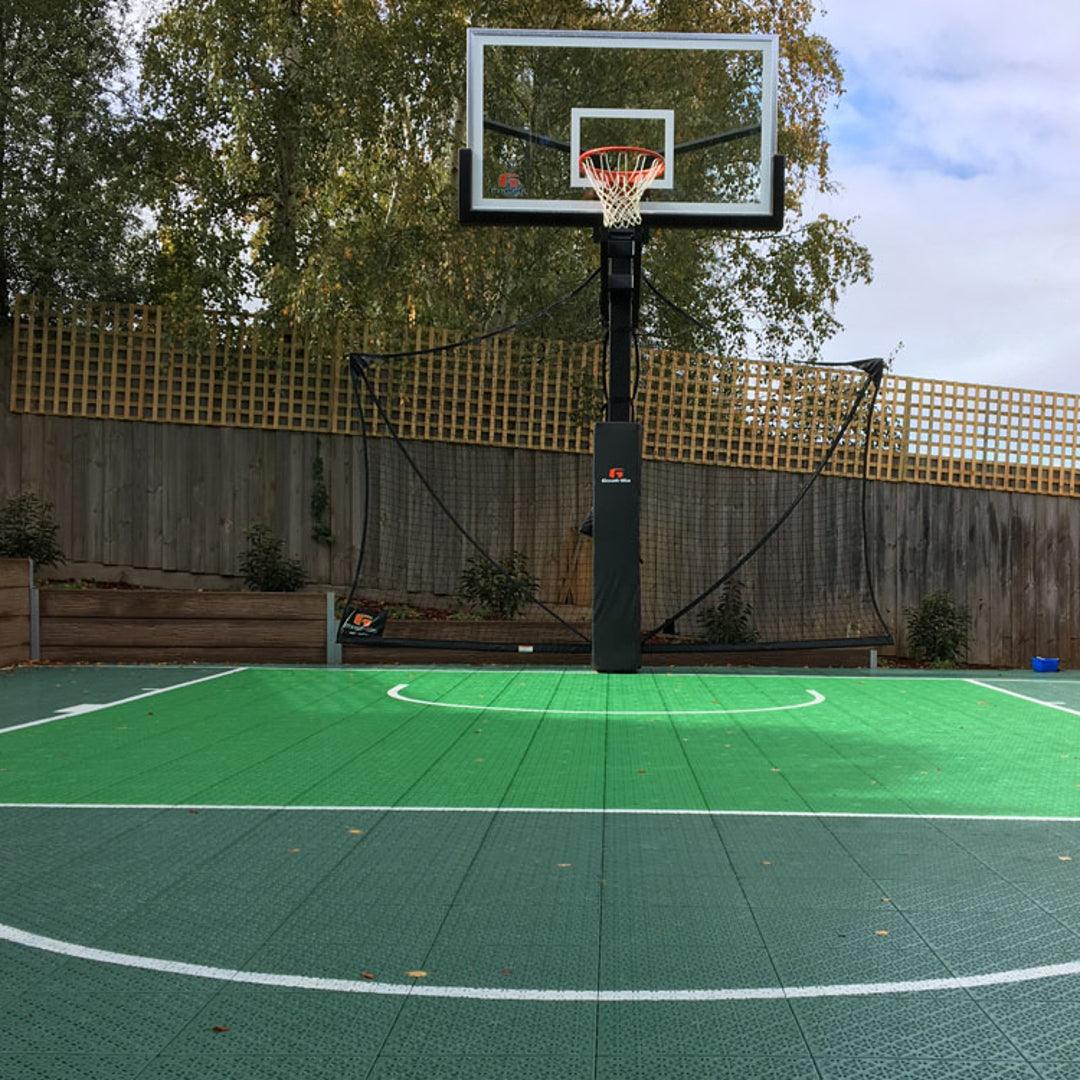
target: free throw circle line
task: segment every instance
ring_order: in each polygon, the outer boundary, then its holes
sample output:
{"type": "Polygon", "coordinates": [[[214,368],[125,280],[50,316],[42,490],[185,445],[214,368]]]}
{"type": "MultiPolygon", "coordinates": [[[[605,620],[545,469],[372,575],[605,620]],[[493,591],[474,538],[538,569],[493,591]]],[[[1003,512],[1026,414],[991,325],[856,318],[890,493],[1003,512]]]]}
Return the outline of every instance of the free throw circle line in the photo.
{"type": "Polygon", "coordinates": [[[406,696],[401,692],[411,684],[401,683],[387,691],[387,696],[402,702],[440,708],[463,709],[473,711],[494,711],[535,714],[540,713],[556,713],[562,715],[597,716],[658,716],[727,715],[776,712],[815,706],[824,702],[826,697],[811,688],[804,691],[810,696],[811,700],[778,706],[704,710],[679,708],[644,710],[614,710],[600,709],[590,710],[564,709],[556,707],[518,707],[493,704],[488,705],[434,701],[406,696]]]}
{"type": "Polygon", "coordinates": [[[1080,974],[1080,961],[1008,970],[975,975],[874,983],[851,983],[822,985],[700,989],[610,990],[546,990],[389,983],[261,972],[251,972],[97,949],[32,933],[0,922],[0,939],[38,950],[99,963],[233,983],[346,993],[499,1001],[610,1003],[623,1002],[694,1002],[801,999],[877,995],[969,989],[1049,979],[1080,974]]]}

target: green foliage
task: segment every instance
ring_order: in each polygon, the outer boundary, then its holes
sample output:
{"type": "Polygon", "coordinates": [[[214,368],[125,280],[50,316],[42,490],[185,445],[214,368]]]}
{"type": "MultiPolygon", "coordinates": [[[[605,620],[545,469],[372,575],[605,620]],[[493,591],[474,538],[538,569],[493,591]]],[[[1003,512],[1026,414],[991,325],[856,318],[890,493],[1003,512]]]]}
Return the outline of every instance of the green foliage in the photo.
{"type": "Polygon", "coordinates": [[[330,496],[325,480],[324,462],[316,440],[316,453],[312,468],[312,491],[310,505],[312,521],[312,538],[319,543],[330,545],[333,541],[329,520],[330,496]]]}
{"type": "Polygon", "coordinates": [[[721,586],[719,599],[716,603],[704,609],[699,617],[701,636],[704,641],[717,644],[748,644],[758,641],[758,635],[753,623],[752,606],[744,597],[744,585],[733,578],[721,586]]]}
{"type": "Polygon", "coordinates": [[[6,317],[15,292],[68,293],[87,298],[132,299],[142,274],[139,209],[139,152],[135,112],[127,90],[121,26],[126,5],[108,0],[90,0],[77,4],[37,0],[0,4],[0,318],[6,317]]]}
{"type": "Polygon", "coordinates": [[[488,618],[511,619],[518,615],[533,598],[539,583],[528,571],[527,558],[522,552],[514,551],[501,561],[501,569],[482,556],[473,556],[468,560],[459,580],[458,597],[471,611],[488,618]]]}
{"type": "Polygon", "coordinates": [[[248,546],[240,558],[240,571],[248,588],[254,591],[287,592],[297,591],[305,584],[306,580],[301,561],[287,555],[283,542],[275,537],[267,525],[255,524],[244,533],[248,546]]]}
{"type": "Polygon", "coordinates": [[[915,607],[906,609],[908,642],[913,658],[944,666],[956,665],[966,658],[969,645],[971,619],[968,610],[946,593],[938,591],[925,596],[915,607]]]}
{"type": "Polygon", "coordinates": [[[5,501],[0,507],[0,556],[15,558],[30,558],[39,566],[51,566],[65,562],[64,554],[55,539],[59,528],[53,517],[53,505],[32,493],[24,492],[5,501]]]}
{"type": "MultiPolygon", "coordinates": [[[[159,228],[159,275],[165,299],[237,309],[254,298],[268,317],[296,319],[308,341],[331,341],[342,319],[398,328],[408,320],[462,330],[497,326],[532,311],[582,279],[595,264],[596,250],[587,230],[526,228],[462,229],[456,224],[456,151],[464,141],[465,31],[469,25],[536,26],[536,8],[520,0],[471,7],[430,0],[374,5],[354,0],[318,0],[262,5],[246,0],[171,0],[154,20],[142,45],[142,98],[149,116],[150,177],[146,188],[159,228]]],[[[717,334],[695,330],[647,296],[642,311],[643,329],[673,347],[701,347],[726,356],[754,352],[807,360],[840,328],[833,311],[844,288],[871,279],[870,255],[852,236],[852,222],[802,212],[809,193],[830,190],[826,115],[842,91],[842,75],[833,47],[811,29],[816,0],[648,0],[603,6],[587,0],[552,0],[545,9],[544,24],[566,28],[778,33],[781,41],[780,149],[787,157],[787,227],[781,236],[670,230],[654,235],[648,251],[649,271],[672,298],[718,328],[717,334]]],[[[566,314],[549,336],[579,338],[596,330],[566,314]]]]}

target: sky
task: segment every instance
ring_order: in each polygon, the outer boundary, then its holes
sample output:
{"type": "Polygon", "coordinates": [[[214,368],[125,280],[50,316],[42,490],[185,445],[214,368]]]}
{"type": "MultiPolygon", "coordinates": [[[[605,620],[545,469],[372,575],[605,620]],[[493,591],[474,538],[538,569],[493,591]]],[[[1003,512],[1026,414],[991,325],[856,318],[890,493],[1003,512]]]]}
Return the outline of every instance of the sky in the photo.
{"type": "Polygon", "coordinates": [[[874,257],[874,283],[849,289],[836,312],[845,329],[823,349],[823,360],[896,353],[893,369],[896,374],[1080,393],[1080,0],[825,0],[813,27],[835,46],[845,73],[845,94],[830,116],[831,170],[839,192],[816,201],[812,209],[858,219],[853,231],[874,257]]]}

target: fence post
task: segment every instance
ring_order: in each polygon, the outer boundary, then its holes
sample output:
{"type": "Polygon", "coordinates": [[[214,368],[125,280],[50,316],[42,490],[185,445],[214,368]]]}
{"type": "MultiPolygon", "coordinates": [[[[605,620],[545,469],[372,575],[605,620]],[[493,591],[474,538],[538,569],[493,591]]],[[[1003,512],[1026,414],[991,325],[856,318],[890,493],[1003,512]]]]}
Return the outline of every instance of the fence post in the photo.
{"type": "Polygon", "coordinates": [[[39,590],[34,584],[34,564],[31,558],[29,565],[28,585],[29,591],[30,648],[30,661],[37,661],[41,659],[39,590]]]}
{"type": "Polygon", "coordinates": [[[326,596],[326,666],[339,666],[342,662],[342,646],[336,642],[336,637],[338,621],[335,610],[336,597],[334,591],[327,591],[326,596]]]}

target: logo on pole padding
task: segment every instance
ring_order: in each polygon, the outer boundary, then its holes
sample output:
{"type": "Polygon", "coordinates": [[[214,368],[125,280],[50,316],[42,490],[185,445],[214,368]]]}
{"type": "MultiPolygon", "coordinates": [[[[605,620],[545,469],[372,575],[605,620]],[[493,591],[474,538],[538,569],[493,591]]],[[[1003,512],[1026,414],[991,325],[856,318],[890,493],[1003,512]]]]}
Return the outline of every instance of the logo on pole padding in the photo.
{"type": "Polygon", "coordinates": [[[625,469],[620,466],[613,466],[608,469],[607,476],[601,478],[601,484],[631,484],[631,479],[625,476],[625,469]]]}

